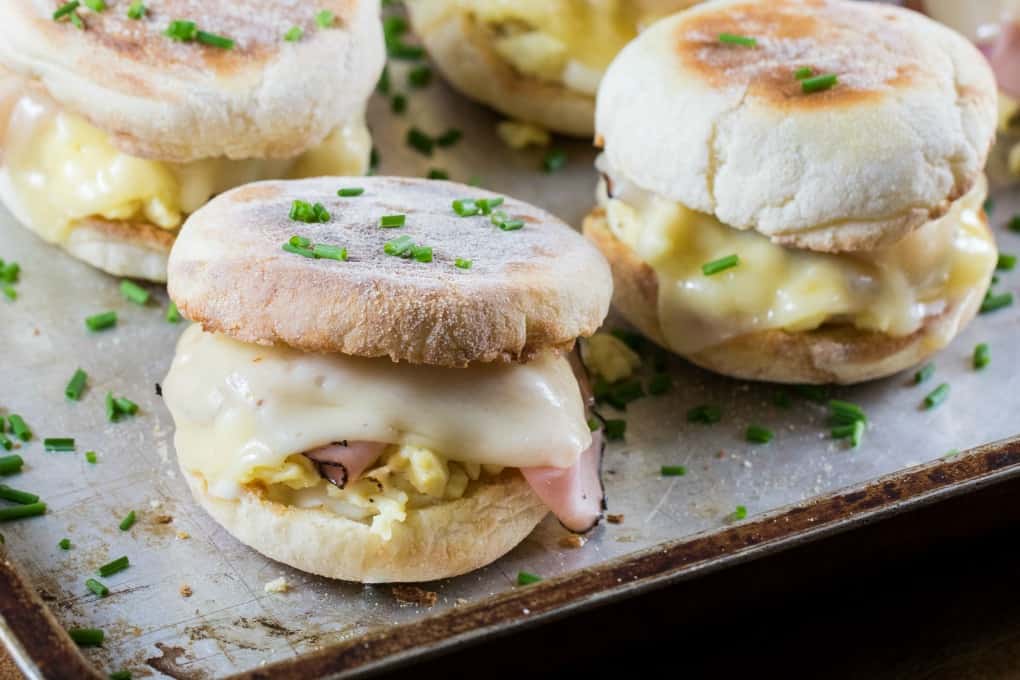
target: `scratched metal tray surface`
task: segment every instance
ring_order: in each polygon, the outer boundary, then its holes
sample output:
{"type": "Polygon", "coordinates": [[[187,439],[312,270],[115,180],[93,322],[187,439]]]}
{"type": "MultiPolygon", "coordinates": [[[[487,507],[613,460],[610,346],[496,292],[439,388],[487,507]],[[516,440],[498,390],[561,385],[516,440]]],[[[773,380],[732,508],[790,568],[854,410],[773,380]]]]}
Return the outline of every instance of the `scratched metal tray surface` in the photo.
{"type": "MultiPolygon", "coordinates": [[[[873,421],[864,443],[856,452],[828,438],[825,406],[798,398],[789,410],[774,405],[777,388],[718,378],[674,358],[667,363],[676,385],[670,394],[638,400],[626,410],[627,440],[609,446],[604,468],[610,511],[623,521],[599,526],[582,548],[562,547],[564,532],[551,517],[507,557],[471,575],[423,585],[438,596],[433,607],[402,604],[389,587],[346,584],[309,576],[270,561],[235,541],[192,502],[174,461],[171,420],[154,388],[168,369],[181,326],[164,322],[165,292],[154,287],[155,301],[145,309],[123,301],[114,280],[47,246],[0,212],[0,257],[23,265],[17,302],[0,301],[0,414],[22,414],[37,436],[17,451],[27,460],[24,472],[3,482],[39,493],[50,507],[47,516],[3,524],[0,558],[0,637],[30,677],[81,677],[86,666],[60,629],[86,625],[106,630],[105,645],[82,652],[96,673],[128,668],[138,677],[206,678],[241,673],[256,677],[315,677],[369,670],[672,580],[685,578],[954,493],[961,493],[1020,472],[1020,446],[1011,440],[968,453],[968,449],[1016,435],[1020,344],[1014,341],[1020,306],[981,317],[937,358],[937,378],[918,388],[908,374],[831,394],[863,404],[873,421]],[[106,580],[112,593],[99,599],[83,586],[99,565],[122,555],[130,556],[131,568],[106,580]],[[108,390],[138,402],[139,415],[111,425],[105,418],[103,398],[108,390]],[[686,422],[687,409],[706,402],[721,405],[724,419],[711,427],[686,422]],[[68,402],[62,393],[69,377],[80,366],[91,378],[82,402],[68,402]],[[82,319],[110,308],[119,314],[117,328],[89,334],[82,319]],[[953,385],[949,402],[931,412],[920,408],[925,393],[943,381],[953,385]],[[751,423],[766,425],[777,433],[771,445],[751,445],[742,436],[751,423]],[[75,437],[75,453],[44,453],[42,437],[75,437]],[[993,364],[979,373],[970,366],[974,346],[988,341],[993,364]],[[518,588],[515,575],[523,570],[546,577],[539,585],[518,588]],[[267,594],[263,584],[284,575],[291,591],[267,594]],[[662,465],[685,465],[684,477],[661,478],[662,465]],[[132,509],[138,524],[124,533],[117,524],[132,509]],[[736,506],[747,507],[747,520],[732,522],[736,506]],[[89,465],[83,453],[96,450],[99,462],[89,465]],[[73,545],[65,552],[57,543],[66,536],[73,545]]],[[[570,165],[552,176],[540,171],[542,151],[510,151],[495,137],[496,118],[435,83],[410,97],[407,114],[394,116],[383,98],[372,101],[369,113],[385,174],[423,175],[433,168],[533,202],[577,226],[591,205],[596,178],[588,145],[564,142],[570,165]],[[411,124],[435,135],[455,126],[465,132],[462,142],[427,159],[403,143],[411,124]]],[[[1020,195],[996,183],[994,221],[1003,251],[1020,250],[1020,237],[1002,227],[1020,209],[1020,195]]],[[[998,289],[1017,291],[1020,274],[1003,273],[998,289]]]]}

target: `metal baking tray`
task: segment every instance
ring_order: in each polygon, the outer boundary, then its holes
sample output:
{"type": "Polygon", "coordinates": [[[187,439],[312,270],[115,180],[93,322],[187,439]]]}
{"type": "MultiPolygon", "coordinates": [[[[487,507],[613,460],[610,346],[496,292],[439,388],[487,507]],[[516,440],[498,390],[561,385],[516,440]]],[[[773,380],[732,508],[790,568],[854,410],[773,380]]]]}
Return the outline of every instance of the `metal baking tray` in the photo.
{"type": "MultiPolygon", "coordinates": [[[[858,451],[829,439],[825,406],[799,397],[788,410],[773,404],[777,387],[719,378],[674,358],[666,363],[675,383],[672,393],[631,403],[626,412],[627,439],[609,446],[604,469],[610,510],[621,523],[603,523],[582,548],[563,547],[564,530],[550,517],[523,544],[493,565],[463,577],[421,585],[436,596],[434,605],[408,604],[392,588],[341,583],[306,575],[262,557],[234,540],[193,503],[174,461],[171,421],[154,387],[168,369],[181,326],[164,322],[165,292],[154,288],[156,302],[144,309],[121,300],[116,282],[39,241],[4,212],[0,216],[0,257],[22,263],[17,302],[0,301],[0,412],[24,415],[37,437],[19,449],[27,469],[3,482],[39,493],[51,508],[46,516],[0,525],[0,638],[28,677],[83,677],[128,668],[138,677],[205,678],[240,673],[243,677],[308,678],[374,670],[544,619],[751,559],[1020,474],[1020,439],[1016,439],[1020,343],[1014,342],[1020,306],[982,316],[936,359],[937,378],[918,388],[907,373],[858,387],[833,390],[831,395],[861,403],[873,420],[864,444],[858,451]],[[133,566],[107,580],[112,594],[99,600],[83,586],[99,564],[127,554],[133,566]],[[102,398],[108,390],[138,402],[140,415],[115,424],[106,422],[102,398]],[[62,628],[98,626],[108,634],[103,647],[77,651],[62,628]],[[711,427],[686,422],[687,409],[710,401],[723,407],[724,419],[711,427]],[[78,366],[88,371],[92,382],[80,404],[65,400],[63,387],[78,366]],[[96,334],[85,331],[84,317],[112,308],[121,316],[117,328],[96,334]],[[925,394],[942,381],[953,385],[949,402],[931,412],[919,408],[925,394]],[[766,425],[778,434],[770,445],[747,444],[742,433],[751,422],[766,425]],[[973,347],[981,341],[991,344],[992,365],[979,373],[970,366],[973,347]],[[42,437],[76,437],[75,453],[44,453],[42,437]],[[263,584],[284,575],[292,587],[286,594],[266,593],[263,584]],[[523,570],[546,577],[537,586],[517,587],[516,574],[523,570]],[[131,509],[140,519],[130,532],[120,532],[118,522],[131,509]],[[684,465],[687,476],[662,478],[662,465],[684,465]],[[747,519],[733,521],[737,506],[747,507],[747,519]],[[89,449],[99,453],[94,466],[83,459],[89,449]],[[66,536],[74,546],[65,552],[56,545],[66,536]]],[[[585,143],[556,142],[570,154],[568,167],[552,175],[541,171],[542,150],[512,151],[494,133],[498,119],[436,83],[411,94],[406,114],[393,115],[385,98],[374,98],[368,114],[381,156],[380,173],[423,176],[433,168],[536,203],[576,226],[591,207],[596,179],[593,150],[585,143]],[[427,159],[404,143],[411,124],[433,135],[454,127],[465,131],[462,142],[427,159]]],[[[1020,236],[1001,227],[1020,207],[1020,195],[1000,183],[1001,149],[993,160],[994,221],[1003,251],[1020,250],[1020,236]]],[[[1020,273],[1001,274],[1000,290],[1017,290],[1020,273]]],[[[392,80],[403,85],[403,72],[395,68],[392,80]]]]}

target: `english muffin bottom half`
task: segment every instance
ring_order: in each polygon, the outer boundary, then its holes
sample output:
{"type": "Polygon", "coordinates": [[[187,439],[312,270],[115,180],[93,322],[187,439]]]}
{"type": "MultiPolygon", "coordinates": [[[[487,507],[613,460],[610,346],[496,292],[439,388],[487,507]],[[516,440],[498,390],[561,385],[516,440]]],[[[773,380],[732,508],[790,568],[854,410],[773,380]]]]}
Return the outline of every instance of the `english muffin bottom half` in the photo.
{"type": "Polygon", "coordinates": [[[464,573],[492,562],[523,540],[551,509],[567,530],[586,532],[600,520],[604,498],[600,476],[602,437],[598,421],[589,419],[586,382],[568,353],[578,337],[592,335],[607,313],[612,291],[610,269],[595,247],[553,216],[511,198],[453,183],[400,178],[322,179],[255,183],[223,194],[189,217],[170,255],[168,291],[184,315],[195,322],[182,336],[162,393],[175,422],[177,459],[199,503],[236,538],[273,559],[327,577],[364,582],[425,581],[464,573]]]}
{"type": "Polygon", "coordinates": [[[733,377],[788,383],[853,383],[886,376],[918,363],[945,346],[979,311],[998,256],[982,209],[988,187],[982,171],[996,130],[996,83],[982,55],[962,36],[914,12],[884,5],[840,0],[716,0],[656,24],[628,46],[611,66],[598,94],[597,141],[601,142],[599,204],[583,227],[613,266],[617,309],[652,340],[704,367],[733,377]]]}
{"type": "Polygon", "coordinates": [[[696,4],[699,0],[612,0],[594,3],[587,0],[529,0],[522,2],[505,2],[501,0],[411,0],[406,3],[416,33],[421,37],[429,54],[450,83],[462,93],[510,117],[568,135],[590,138],[594,129],[595,97],[599,82],[612,59],[638,32],[658,19],[696,4]]]}
{"type": "Polygon", "coordinates": [[[86,6],[35,0],[0,5],[0,198],[23,224],[47,241],[112,274],[159,281],[166,280],[166,257],[184,218],[219,192],[259,179],[363,173],[367,168],[372,141],[364,122],[365,105],[385,61],[378,0],[303,2],[196,3],[174,0],[138,7],[126,2],[106,2],[98,12],[86,6]]]}

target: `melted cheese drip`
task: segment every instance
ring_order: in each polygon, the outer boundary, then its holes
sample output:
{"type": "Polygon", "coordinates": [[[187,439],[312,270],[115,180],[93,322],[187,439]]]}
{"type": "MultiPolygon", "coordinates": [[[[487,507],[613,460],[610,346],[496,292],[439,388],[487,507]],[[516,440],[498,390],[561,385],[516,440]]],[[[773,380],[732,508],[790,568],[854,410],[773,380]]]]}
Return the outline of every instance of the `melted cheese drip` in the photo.
{"type": "Polygon", "coordinates": [[[279,470],[290,456],[341,440],[370,441],[420,447],[461,463],[513,467],[547,466],[570,467],[591,443],[580,390],[567,359],[549,354],[524,365],[478,365],[465,370],[393,363],[389,360],[304,353],[281,347],[265,348],[204,332],[196,324],[184,332],[162,393],[176,424],[175,444],[182,467],[204,475],[213,494],[231,498],[258,468],[279,470]]]}
{"type": "Polygon", "coordinates": [[[758,233],[734,230],[710,216],[627,185],[613,199],[607,197],[604,182],[599,193],[611,230],[657,272],[659,285],[658,311],[663,333],[671,349],[681,354],[695,353],[741,335],[765,330],[808,331],[827,323],[846,323],[858,328],[902,337],[917,331],[928,318],[973,295],[983,295],[997,260],[997,249],[979,214],[988,189],[984,180],[966,196],[955,203],[945,217],[929,223],[888,248],[874,252],[827,254],[781,247],[758,233]],[[710,277],[702,274],[702,264],[733,254],[739,255],[740,265],[710,277]]]}
{"type": "Polygon", "coordinates": [[[425,24],[455,12],[468,14],[493,32],[492,46],[500,56],[522,73],[547,81],[562,83],[573,90],[594,96],[603,73],[617,53],[637,35],[638,31],[656,19],[675,11],[685,3],[671,2],[652,10],[632,0],[438,0],[416,0],[416,13],[424,17],[425,24]]]}
{"type": "Polygon", "coordinates": [[[362,120],[338,127],[320,145],[293,159],[272,159],[230,160],[223,158],[204,159],[188,163],[171,163],[133,157],[115,148],[108,134],[97,128],[82,117],[61,109],[50,97],[24,80],[11,76],[0,90],[0,144],[5,177],[17,202],[15,208],[19,218],[49,242],[65,243],[78,221],[98,217],[110,220],[143,221],[167,230],[176,230],[185,218],[218,193],[256,180],[331,175],[361,175],[367,167],[372,141],[362,120]],[[21,88],[12,88],[11,82],[21,83],[21,88]]]}

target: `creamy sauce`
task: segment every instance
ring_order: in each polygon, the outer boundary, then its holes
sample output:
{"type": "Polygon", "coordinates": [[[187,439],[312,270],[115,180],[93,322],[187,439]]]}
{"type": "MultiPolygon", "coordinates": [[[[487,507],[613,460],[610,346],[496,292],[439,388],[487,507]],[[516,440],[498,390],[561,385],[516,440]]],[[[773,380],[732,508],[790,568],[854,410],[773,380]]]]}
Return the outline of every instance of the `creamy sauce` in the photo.
{"type": "Polygon", "coordinates": [[[987,190],[985,181],[956,203],[944,218],[931,222],[890,247],[870,253],[825,254],[782,247],[756,232],[739,231],[720,223],[714,217],[614,180],[614,199],[607,197],[604,182],[599,193],[611,230],[657,272],[659,286],[659,316],[666,341],[677,353],[694,353],[748,333],[773,329],[808,331],[830,322],[851,324],[855,327],[903,337],[917,331],[926,320],[971,295],[982,295],[997,261],[997,250],[979,215],[987,190]],[[703,275],[701,265],[734,254],[739,255],[739,266],[711,276],[703,275]]]}
{"type": "Polygon", "coordinates": [[[90,124],[85,118],[64,110],[44,92],[21,77],[0,74],[0,151],[5,178],[18,203],[15,210],[26,224],[50,242],[65,243],[78,221],[99,216],[109,220],[143,221],[167,230],[177,230],[186,215],[196,210],[215,195],[237,186],[262,179],[361,174],[366,169],[372,141],[362,120],[338,127],[322,144],[294,159],[272,160],[255,159],[249,160],[205,159],[189,163],[169,163],[128,156],[113,145],[108,134],[90,124]]]}
{"type": "MultiPolygon", "coordinates": [[[[163,388],[164,399],[176,423],[175,444],[182,467],[203,474],[214,494],[225,497],[235,495],[256,469],[280,470],[290,456],[341,440],[370,441],[420,447],[460,463],[511,467],[572,466],[591,442],[578,383],[566,358],[549,354],[527,364],[495,364],[456,369],[392,363],[389,359],[372,359],[298,352],[287,348],[267,348],[238,342],[193,326],[184,332],[163,388]]],[[[291,470],[300,479],[301,470],[291,470]]]]}

